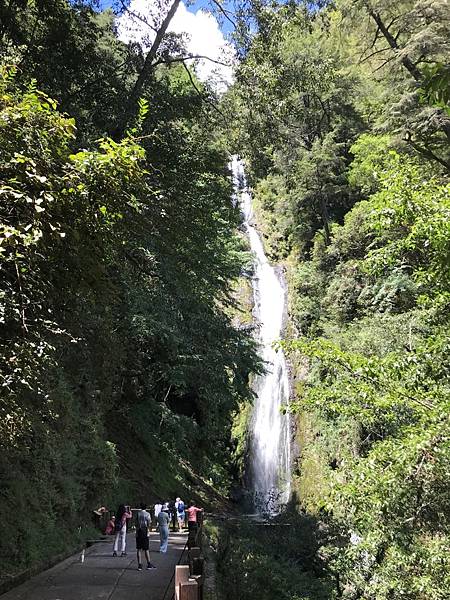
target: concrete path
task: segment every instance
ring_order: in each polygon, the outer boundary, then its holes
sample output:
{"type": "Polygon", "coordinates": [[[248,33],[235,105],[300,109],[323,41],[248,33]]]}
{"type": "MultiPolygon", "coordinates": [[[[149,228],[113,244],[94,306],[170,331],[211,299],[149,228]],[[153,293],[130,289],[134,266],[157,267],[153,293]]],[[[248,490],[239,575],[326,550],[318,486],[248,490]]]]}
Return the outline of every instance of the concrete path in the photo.
{"type": "MultiPolygon", "coordinates": [[[[84,563],[81,563],[79,554],[73,556],[1,596],[2,600],[171,600],[174,589],[173,581],[164,599],[164,593],[179,560],[187,539],[187,534],[171,533],[169,537],[169,546],[167,554],[159,554],[159,535],[151,532],[150,537],[151,562],[158,568],[151,570],[145,570],[145,561],[143,571],[138,571],[135,548],[135,535],[130,533],[127,537],[127,557],[112,557],[112,541],[97,543],[86,551],[84,563]]],[[[182,563],[186,562],[188,553],[184,553],[182,563]]]]}

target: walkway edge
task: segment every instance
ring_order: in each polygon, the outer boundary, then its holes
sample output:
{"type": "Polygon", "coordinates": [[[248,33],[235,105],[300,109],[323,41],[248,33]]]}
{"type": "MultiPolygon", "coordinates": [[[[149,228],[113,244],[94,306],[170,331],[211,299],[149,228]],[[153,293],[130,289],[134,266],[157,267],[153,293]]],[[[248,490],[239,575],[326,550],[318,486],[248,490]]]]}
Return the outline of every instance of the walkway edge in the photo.
{"type": "Polygon", "coordinates": [[[94,548],[95,544],[87,548],[86,549],[85,544],[80,544],[66,551],[52,557],[46,560],[36,564],[28,569],[10,577],[1,582],[0,583],[0,596],[31,579],[32,577],[41,573],[55,566],[59,563],[75,555],[85,549],[85,555],[89,554],[94,548]]]}

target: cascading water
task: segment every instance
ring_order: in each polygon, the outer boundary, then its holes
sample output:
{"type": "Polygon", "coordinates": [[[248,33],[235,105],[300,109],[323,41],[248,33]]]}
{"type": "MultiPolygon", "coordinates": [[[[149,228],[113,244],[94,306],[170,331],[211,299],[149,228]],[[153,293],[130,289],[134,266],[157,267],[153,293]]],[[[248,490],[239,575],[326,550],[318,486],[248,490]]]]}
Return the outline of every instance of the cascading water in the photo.
{"type": "Polygon", "coordinates": [[[241,202],[245,226],[255,258],[255,268],[253,280],[254,308],[254,317],[259,329],[260,354],[266,365],[266,373],[257,377],[254,383],[255,401],[251,429],[250,452],[250,476],[255,499],[255,508],[261,512],[276,513],[290,498],[290,434],[289,415],[284,409],[288,409],[289,397],[289,381],[286,360],[282,349],[276,350],[272,345],[282,337],[286,300],[286,294],[281,275],[268,262],[260,236],[253,224],[252,199],[247,187],[243,163],[235,156],[232,162],[233,176],[237,199],[241,202]]]}

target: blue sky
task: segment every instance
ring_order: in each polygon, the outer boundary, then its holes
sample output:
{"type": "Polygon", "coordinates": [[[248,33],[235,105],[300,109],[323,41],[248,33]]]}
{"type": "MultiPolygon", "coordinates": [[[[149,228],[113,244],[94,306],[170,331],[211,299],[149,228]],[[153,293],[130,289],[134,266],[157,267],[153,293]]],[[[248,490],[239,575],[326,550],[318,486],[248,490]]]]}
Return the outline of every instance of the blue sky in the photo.
{"type": "MultiPolygon", "coordinates": [[[[233,81],[233,63],[235,52],[225,37],[232,26],[226,19],[223,24],[219,24],[212,14],[199,9],[208,6],[208,0],[198,0],[189,6],[185,4],[185,0],[181,0],[179,7],[169,26],[169,31],[183,36],[186,52],[193,57],[203,57],[196,59],[196,73],[201,80],[216,81],[218,89],[223,89],[233,81]]],[[[124,12],[117,18],[118,37],[124,42],[134,41],[142,44],[144,48],[148,48],[152,41],[152,35],[151,30],[133,15],[137,14],[145,18],[158,13],[158,0],[130,0],[130,12],[124,12]]],[[[114,0],[101,0],[101,7],[106,8],[115,4],[114,0]]]]}
{"type": "MultiPolygon", "coordinates": [[[[206,8],[207,9],[211,7],[211,4],[206,0],[196,0],[188,6],[186,6],[189,12],[195,13],[202,8],[206,8]]],[[[230,33],[232,26],[225,18],[220,25],[222,31],[226,34],[230,33]]],[[[100,0],[100,8],[103,9],[110,7],[114,5],[114,0],[100,0]]]]}

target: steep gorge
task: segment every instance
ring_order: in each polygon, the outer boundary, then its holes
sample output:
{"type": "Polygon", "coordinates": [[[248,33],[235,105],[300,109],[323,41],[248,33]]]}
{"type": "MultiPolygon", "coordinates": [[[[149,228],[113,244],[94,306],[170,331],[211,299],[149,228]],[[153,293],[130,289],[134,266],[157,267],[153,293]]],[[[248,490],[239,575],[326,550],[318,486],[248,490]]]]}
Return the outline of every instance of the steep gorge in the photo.
{"type": "MultiPolygon", "coordinates": [[[[183,61],[183,40],[166,33],[149,68],[144,46],[119,41],[111,9],[100,13],[92,2],[0,0],[1,77],[0,81],[1,289],[2,379],[0,413],[0,511],[7,517],[0,545],[3,580],[77,545],[90,535],[92,509],[101,504],[168,498],[181,494],[230,515],[229,499],[244,480],[257,492],[256,508],[267,515],[261,520],[242,516],[211,524],[209,534],[217,550],[222,588],[226,600],[333,600],[445,600],[449,595],[449,387],[450,201],[447,128],[450,115],[448,1],[428,3],[413,0],[364,2],[239,3],[234,41],[238,59],[234,85],[221,97],[183,61]],[[234,164],[245,216],[235,201],[229,158],[238,151],[247,169],[234,164]],[[290,430],[295,430],[301,455],[290,453],[290,430]],[[249,316],[253,281],[255,323],[249,316]],[[294,376],[288,393],[286,359],[294,376]],[[137,81],[142,88],[138,103],[132,95],[137,81]],[[278,274],[286,272],[287,291],[278,274]]],[[[160,23],[173,2],[158,6],[160,23]]]]}

